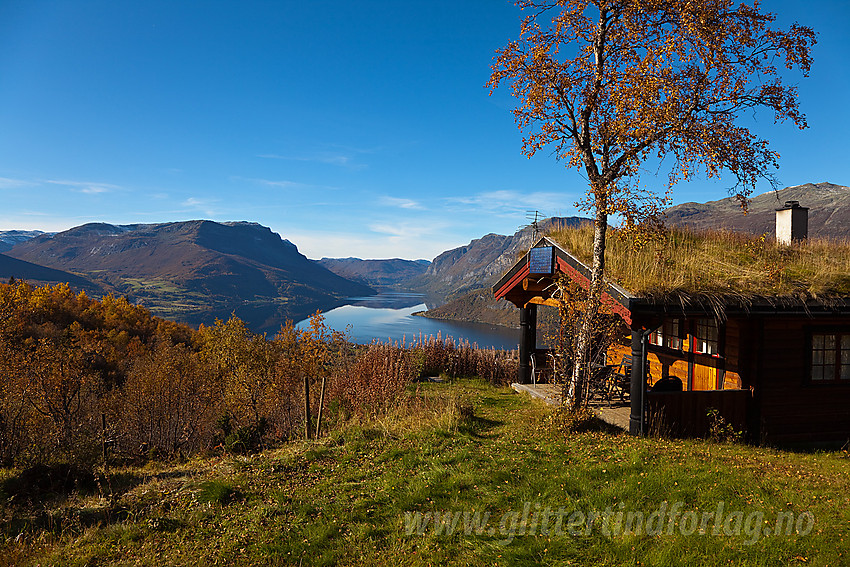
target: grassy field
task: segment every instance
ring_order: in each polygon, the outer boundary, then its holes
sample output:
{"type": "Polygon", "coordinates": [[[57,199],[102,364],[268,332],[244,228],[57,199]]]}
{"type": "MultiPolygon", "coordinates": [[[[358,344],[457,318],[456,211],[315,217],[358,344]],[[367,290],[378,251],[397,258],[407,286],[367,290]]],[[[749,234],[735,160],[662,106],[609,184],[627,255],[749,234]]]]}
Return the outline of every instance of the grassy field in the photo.
{"type": "Polygon", "coordinates": [[[296,442],[252,457],[216,456],[175,464],[156,463],[101,472],[68,490],[24,484],[21,471],[2,471],[4,545],[0,562],[18,565],[251,565],[255,564],[308,565],[844,565],[850,563],[850,458],[843,452],[804,454],[705,442],[640,439],[600,429],[565,436],[552,424],[559,422],[552,410],[506,389],[497,389],[471,379],[448,384],[421,385],[397,413],[367,423],[348,423],[316,443],[296,442]]]}

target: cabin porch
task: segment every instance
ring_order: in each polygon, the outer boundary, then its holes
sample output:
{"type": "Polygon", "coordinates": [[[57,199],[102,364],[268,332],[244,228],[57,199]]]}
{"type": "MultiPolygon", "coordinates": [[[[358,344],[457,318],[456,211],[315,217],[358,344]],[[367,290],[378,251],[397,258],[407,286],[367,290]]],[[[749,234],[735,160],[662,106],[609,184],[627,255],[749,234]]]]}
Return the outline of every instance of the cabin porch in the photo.
{"type": "MultiPolygon", "coordinates": [[[[608,311],[619,316],[631,330],[631,345],[613,345],[603,361],[597,361],[588,397],[596,412],[611,415],[610,419],[633,434],[662,432],[673,435],[708,435],[709,426],[707,414],[710,408],[715,408],[726,422],[746,427],[750,391],[741,390],[741,379],[727,350],[737,355],[737,345],[727,344],[727,329],[719,327],[715,319],[704,312],[667,314],[666,306],[646,304],[612,283],[608,283],[601,300],[608,311]],[[656,393],[653,389],[669,390],[656,393]]],[[[587,289],[589,285],[589,269],[570,254],[546,238],[542,238],[493,288],[495,297],[509,300],[520,309],[520,365],[516,389],[531,393],[538,390],[543,393],[540,397],[560,400],[560,395],[547,395],[548,387],[538,387],[550,375],[566,376],[568,371],[553,372],[550,368],[560,366],[555,357],[545,350],[537,348],[537,327],[538,305],[557,306],[557,280],[565,276],[587,289]]]]}
{"type": "MultiPolygon", "coordinates": [[[[629,423],[630,408],[627,402],[611,403],[598,399],[588,400],[588,407],[603,421],[624,431],[628,431],[629,423]]],[[[519,393],[526,394],[547,404],[558,407],[562,402],[562,386],[555,384],[525,384],[513,383],[512,388],[519,393]]]]}

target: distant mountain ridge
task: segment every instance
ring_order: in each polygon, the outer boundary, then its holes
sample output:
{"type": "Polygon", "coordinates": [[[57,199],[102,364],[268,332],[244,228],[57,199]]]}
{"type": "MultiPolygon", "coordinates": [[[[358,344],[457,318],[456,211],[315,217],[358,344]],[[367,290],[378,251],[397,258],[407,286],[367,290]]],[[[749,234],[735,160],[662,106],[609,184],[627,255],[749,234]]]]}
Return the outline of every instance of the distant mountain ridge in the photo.
{"type": "MultiPolygon", "coordinates": [[[[441,319],[474,321],[507,326],[519,326],[519,315],[514,306],[503,300],[494,300],[489,288],[512,264],[534,244],[534,230],[530,227],[526,227],[511,235],[488,234],[481,238],[473,240],[467,245],[444,252],[434,259],[425,274],[411,281],[411,288],[447,299],[444,304],[429,310],[424,316],[441,319]]],[[[577,226],[592,220],[581,217],[553,217],[543,220],[538,226],[540,234],[566,227],[577,226]]]]}
{"type": "Polygon", "coordinates": [[[9,256],[31,263],[76,274],[143,304],[157,314],[191,323],[209,322],[212,315],[225,317],[233,310],[260,329],[266,328],[258,318],[267,319],[273,331],[272,320],[299,319],[319,308],[324,309],[348,296],[375,294],[370,287],[338,276],[299,253],[296,246],[264,226],[248,222],[221,223],[203,220],[169,223],[121,225],[91,223],[52,235],[42,235],[23,242],[7,252],[9,256]]]}
{"type": "Polygon", "coordinates": [[[384,288],[396,288],[406,286],[408,281],[424,273],[430,264],[429,260],[380,259],[337,258],[322,258],[318,263],[341,277],[373,287],[384,288]]]}
{"type": "Polygon", "coordinates": [[[665,222],[672,226],[686,226],[700,230],[720,228],[756,234],[775,235],[775,209],[783,207],[785,201],[798,200],[801,206],[809,208],[809,237],[821,238],[850,239],[850,187],[824,182],[815,184],[809,183],[768,192],[751,198],[748,204],[748,211],[745,216],[736,198],[729,198],[703,203],[684,203],[665,210],[665,222]]]}
{"type": "Polygon", "coordinates": [[[41,235],[46,233],[39,230],[32,230],[28,231],[22,230],[6,230],[4,231],[0,231],[0,252],[4,252],[10,249],[14,246],[20,243],[41,235]]]}
{"type": "MultiPolygon", "coordinates": [[[[533,228],[526,227],[511,235],[488,234],[465,245],[442,253],[434,259],[424,274],[410,282],[413,288],[450,298],[491,286],[513,263],[519,255],[525,252],[533,243],[533,228]]],[[[538,227],[541,233],[563,227],[576,226],[591,221],[582,217],[552,217],[540,222],[538,227]]]]}
{"type": "MultiPolygon", "coordinates": [[[[64,281],[92,293],[115,292],[144,304],[157,314],[191,323],[209,322],[212,315],[226,317],[232,310],[259,330],[273,330],[285,318],[299,319],[320,308],[325,310],[344,303],[346,297],[372,295],[375,287],[416,291],[441,300],[443,304],[428,311],[429,317],[494,323],[511,326],[518,326],[518,312],[512,305],[494,300],[488,288],[533,244],[533,229],[525,228],[512,235],[489,234],[442,253],[432,260],[325,258],[314,262],[299,253],[295,245],[267,228],[251,221],[222,223],[200,220],[170,223],[119,225],[92,223],[54,234],[37,231],[0,231],[0,248],[15,245],[0,257],[0,278],[17,277],[40,283],[64,281]]],[[[792,199],[809,208],[809,237],[850,238],[850,187],[825,182],[803,184],[750,198],[746,216],[733,197],[705,203],[684,203],[665,210],[665,223],[699,229],[719,228],[774,235],[775,209],[792,199]]],[[[540,233],[592,221],[582,217],[552,218],[539,223],[540,233]]]]}

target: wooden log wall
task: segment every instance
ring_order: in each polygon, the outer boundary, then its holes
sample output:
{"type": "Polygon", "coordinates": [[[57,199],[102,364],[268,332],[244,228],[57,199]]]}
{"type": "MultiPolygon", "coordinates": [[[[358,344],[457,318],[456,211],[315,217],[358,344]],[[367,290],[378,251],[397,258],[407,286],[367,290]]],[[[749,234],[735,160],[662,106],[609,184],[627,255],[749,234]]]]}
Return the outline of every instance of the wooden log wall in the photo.
{"type": "Polygon", "coordinates": [[[667,392],[650,392],[647,396],[648,407],[647,412],[647,421],[650,434],[678,437],[708,437],[711,430],[712,420],[709,416],[709,408],[715,408],[726,424],[730,425],[737,431],[745,432],[747,427],[747,413],[751,398],[749,390],[716,390],[712,391],[667,392]]]}

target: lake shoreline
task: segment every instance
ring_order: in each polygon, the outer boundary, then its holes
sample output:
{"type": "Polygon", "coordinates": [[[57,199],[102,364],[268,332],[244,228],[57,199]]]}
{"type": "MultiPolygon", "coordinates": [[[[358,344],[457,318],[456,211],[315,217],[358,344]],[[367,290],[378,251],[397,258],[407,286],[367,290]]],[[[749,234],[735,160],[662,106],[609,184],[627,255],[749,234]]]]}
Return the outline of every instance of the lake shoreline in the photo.
{"type": "MultiPolygon", "coordinates": [[[[513,350],[518,348],[519,336],[516,330],[508,327],[483,323],[432,318],[427,315],[429,307],[424,302],[426,295],[409,292],[396,292],[361,298],[349,298],[350,302],[324,313],[325,322],[330,328],[347,333],[353,342],[367,344],[377,341],[384,342],[408,342],[422,340],[431,337],[445,339],[450,337],[457,342],[468,342],[482,348],[495,348],[501,350],[513,350]]],[[[305,329],[308,319],[296,323],[300,327],[305,329]]]]}

